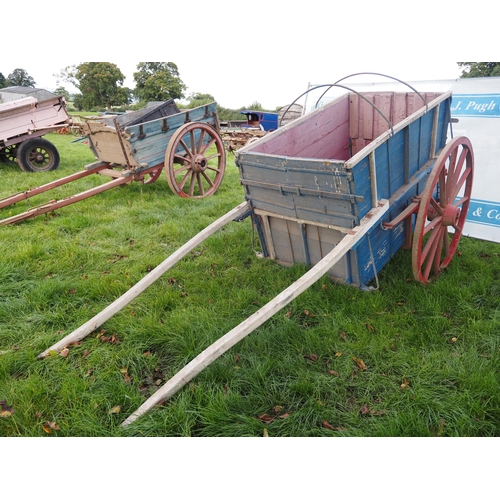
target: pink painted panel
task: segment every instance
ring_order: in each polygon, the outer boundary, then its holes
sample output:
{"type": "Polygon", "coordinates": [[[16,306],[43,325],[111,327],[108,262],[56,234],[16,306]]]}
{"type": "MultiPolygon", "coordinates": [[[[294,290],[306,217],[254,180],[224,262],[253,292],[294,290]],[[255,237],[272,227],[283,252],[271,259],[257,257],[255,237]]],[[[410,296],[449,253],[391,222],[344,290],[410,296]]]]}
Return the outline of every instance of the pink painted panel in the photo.
{"type": "Polygon", "coordinates": [[[0,139],[5,141],[10,138],[29,133],[37,129],[41,129],[50,127],[54,125],[71,121],[63,104],[62,106],[59,96],[38,103],[30,101],[24,99],[17,101],[18,106],[5,106],[0,111],[0,139]]]}
{"type": "MultiPolygon", "coordinates": [[[[417,94],[413,93],[400,93],[386,92],[377,94],[369,93],[363,93],[364,97],[375,105],[373,106],[356,94],[351,94],[350,99],[350,109],[349,113],[350,121],[350,127],[349,134],[352,139],[362,139],[366,141],[371,141],[389,129],[389,124],[374,106],[376,106],[393,126],[399,123],[415,112],[422,108],[425,104],[421,97],[417,94]]],[[[426,93],[421,95],[427,103],[438,97],[438,93],[426,93]]]]}
{"type": "MultiPolygon", "coordinates": [[[[283,156],[347,161],[351,156],[357,153],[390,128],[402,121],[425,105],[421,97],[415,93],[381,92],[383,93],[363,93],[364,99],[354,92],[344,96],[279,130],[250,148],[254,152],[283,156]]],[[[426,93],[422,95],[427,103],[438,97],[439,93],[426,93]]]]}
{"type": "Polygon", "coordinates": [[[261,141],[251,148],[253,152],[294,157],[347,160],[349,156],[348,149],[349,142],[348,125],[348,99],[345,97],[315,111],[310,114],[271,134],[268,139],[261,141]]]}
{"type": "Polygon", "coordinates": [[[394,107],[391,118],[390,117],[393,126],[399,123],[409,116],[407,108],[407,103],[406,94],[396,93],[394,96],[394,107]]]}
{"type": "Polygon", "coordinates": [[[392,118],[394,107],[393,93],[382,93],[384,94],[375,95],[373,99],[374,103],[381,112],[381,113],[374,109],[373,110],[373,120],[374,124],[373,139],[379,136],[390,128],[390,125],[385,118],[392,124],[392,118]]]}

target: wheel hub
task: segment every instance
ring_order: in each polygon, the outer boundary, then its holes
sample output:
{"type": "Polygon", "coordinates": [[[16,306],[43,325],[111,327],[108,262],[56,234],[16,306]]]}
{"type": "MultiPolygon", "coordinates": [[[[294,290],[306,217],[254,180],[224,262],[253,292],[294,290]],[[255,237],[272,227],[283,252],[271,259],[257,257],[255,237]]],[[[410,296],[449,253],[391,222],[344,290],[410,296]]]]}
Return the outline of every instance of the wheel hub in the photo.
{"type": "Polygon", "coordinates": [[[456,207],[452,204],[448,204],[445,209],[443,215],[442,225],[445,226],[453,226],[457,224],[459,219],[460,213],[460,208],[456,207]]]}
{"type": "Polygon", "coordinates": [[[192,167],[194,171],[198,173],[202,172],[206,170],[208,166],[208,162],[204,155],[200,155],[198,154],[193,158],[192,163],[192,167]]]}

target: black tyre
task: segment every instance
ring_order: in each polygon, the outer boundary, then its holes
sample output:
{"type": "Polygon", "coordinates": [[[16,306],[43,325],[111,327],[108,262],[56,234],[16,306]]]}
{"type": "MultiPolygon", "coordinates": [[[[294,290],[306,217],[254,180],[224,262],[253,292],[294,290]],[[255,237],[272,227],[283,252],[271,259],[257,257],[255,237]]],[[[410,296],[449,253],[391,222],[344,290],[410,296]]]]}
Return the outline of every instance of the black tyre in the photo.
{"type": "Polygon", "coordinates": [[[60,160],[59,154],[55,146],[47,140],[42,138],[35,138],[22,142],[17,149],[17,161],[22,170],[26,172],[45,172],[54,170],[58,168],[60,160]]]}

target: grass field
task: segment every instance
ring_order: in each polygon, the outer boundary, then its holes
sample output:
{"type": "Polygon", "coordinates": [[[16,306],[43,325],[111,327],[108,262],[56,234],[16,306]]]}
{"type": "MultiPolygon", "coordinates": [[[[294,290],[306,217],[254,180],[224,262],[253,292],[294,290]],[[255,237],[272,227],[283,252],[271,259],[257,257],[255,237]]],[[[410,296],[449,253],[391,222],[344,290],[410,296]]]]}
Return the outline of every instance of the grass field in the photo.
{"type": "MultiPolygon", "coordinates": [[[[63,356],[55,355],[39,361],[37,355],[105,308],[195,234],[244,200],[237,169],[230,155],[223,185],[214,196],[201,200],[181,199],[171,192],[163,175],[154,185],[130,184],[17,225],[0,227],[0,436],[9,436],[385,436],[500,436],[500,245],[464,237],[449,268],[427,287],[412,281],[411,253],[401,250],[379,274],[380,290],[370,293],[322,279],[198,375],[169,401],[155,408],[125,429],[119,424],[197,354],[265,304],[304,273],[304,267],[285,268],[257,257],[252,248],[252,231],[249,219],[229,224],[198,247],[125,308],[63,356]]],[[[94,159],[86,145],[71,142],[73,136],[47,135],[58,146],[62,164],[56,172],[28,175],[15,166],[1,165],[0,198],[80,170],[94,159]]],[[[69,196],[104,181],[95,175],[39,198],[69,196]]],[[[26,210],[26,203],[0,210],[2,218],[26,210]]]]}

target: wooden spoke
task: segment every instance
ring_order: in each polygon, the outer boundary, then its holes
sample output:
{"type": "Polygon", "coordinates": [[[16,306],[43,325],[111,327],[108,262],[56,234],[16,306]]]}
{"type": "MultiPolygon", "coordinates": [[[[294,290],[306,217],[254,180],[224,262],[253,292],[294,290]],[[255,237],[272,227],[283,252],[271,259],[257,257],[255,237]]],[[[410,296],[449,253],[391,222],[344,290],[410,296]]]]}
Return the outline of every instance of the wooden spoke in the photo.
{"type": "Polygon", "coordinates": [[[225,171],[226,162],[224,145],[218,132],[211,126],[205,123],[191,122],[180,127],[171,138],[166,151],[165,162],[168,183],[174,193],[182,197],[201,198],[214,194],[221,184],[225,171]],[[174,168],[174,164],[181,164],[180,168],[174,168]]]}
{"type": "Polygon", "coordinates": [[[415,279],[424,283],[428,282],[443,269],[448,266],[454,254],[463,231],[471,196],[473,177],[474,160],[472,147],[470,141],[464,137],[458,137],[449,142],[438,157],[435,166],[431,172],[422,196],[415,226],[412,250],[412,265],[415,279]]]}

